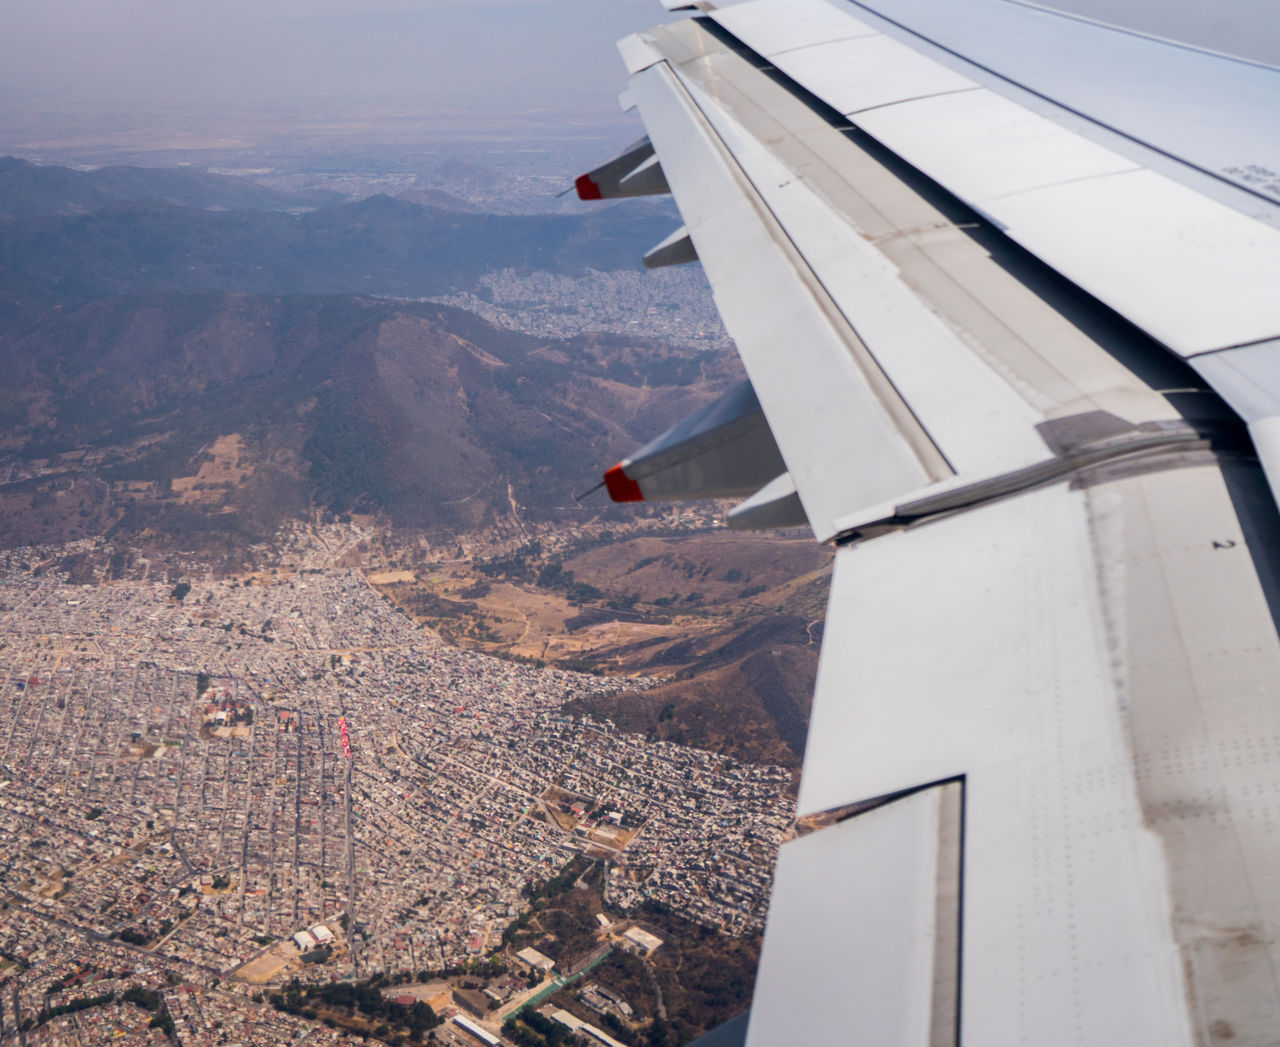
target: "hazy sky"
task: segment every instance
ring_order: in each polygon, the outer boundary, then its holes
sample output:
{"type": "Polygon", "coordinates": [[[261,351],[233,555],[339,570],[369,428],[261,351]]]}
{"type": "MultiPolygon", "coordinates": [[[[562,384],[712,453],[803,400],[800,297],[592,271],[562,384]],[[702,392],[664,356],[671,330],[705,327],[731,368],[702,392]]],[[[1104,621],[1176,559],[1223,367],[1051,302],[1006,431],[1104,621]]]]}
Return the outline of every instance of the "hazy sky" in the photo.
{"type": "Polygon", "coordinates": [[[547,108],[579,108],[622,123],[615,97],[625,85],[625,72],[613,44],[620,37],[665,19],[657,0],[205,0],[4,0],[0,12],[0,102],[19,117],[50,110],[139,113],[210,107],[231,112],[265,106],[295,110],[310,117],[376,110],[511,112],[512,116],[547,108]]]}
{"type": "MultiPolygon", "coordinates": [[[[241,115],[251,135],[252,113],[273,108],[313,121],[367,119],[371,127],[400,113],[437,114],[445,125],[477,112],[518,125],[532,113],[573,114],[569,124],[626,124],[614,101],[626,78],[612,42],[664,19],[658,0],[180,0],[0,0],[0,119],[32,127],[48,113],[110,115],[142,121],[149,114],[213,109],[231,123],[241,115]]],[[[1252,33],[1246,28],[1280,8],[1280,0],[1061,0],[1059,6],[1171,36],[1199,39],[1216,48],[1265,59],[1277,49],[1280,34],[1252,33]]]]}

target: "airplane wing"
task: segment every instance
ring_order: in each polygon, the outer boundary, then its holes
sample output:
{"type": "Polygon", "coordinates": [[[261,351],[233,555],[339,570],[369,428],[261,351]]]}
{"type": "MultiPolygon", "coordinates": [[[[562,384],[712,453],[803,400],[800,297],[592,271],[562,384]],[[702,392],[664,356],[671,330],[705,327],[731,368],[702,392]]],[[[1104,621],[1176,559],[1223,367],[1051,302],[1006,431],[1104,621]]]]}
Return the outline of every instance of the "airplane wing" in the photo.
{"type": "Polygon", "coordinates": [[[622,101],[639,110],[649,136],[577,182],[583,199],[671,191],[685,224],[645,256],[651,266],[700,260],[750,381],[611,468],[605,480],[615,500],[741,496],[728,521],[739,528],[805,524],[838,549],[797,810],[797,837],[781,848],[746,1044],[1274,1044],[1280,1040],[1280,514],[1280,71],[1025,4],[992,0],[750,0],[654,28],[619,44],[631,78],[622,101]]]}

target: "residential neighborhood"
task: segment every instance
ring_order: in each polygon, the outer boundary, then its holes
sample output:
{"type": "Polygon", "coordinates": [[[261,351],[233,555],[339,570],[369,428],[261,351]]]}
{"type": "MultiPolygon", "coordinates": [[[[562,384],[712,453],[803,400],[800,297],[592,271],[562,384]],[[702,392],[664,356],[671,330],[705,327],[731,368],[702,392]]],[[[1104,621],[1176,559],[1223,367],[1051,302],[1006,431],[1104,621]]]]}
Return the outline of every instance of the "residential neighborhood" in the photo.
{"type": "MultiPolygon", "coordinates": [[[[345,1032],[263,1005],[278,988],[461,970],[502,952],[504,931],[528,909],[531,886],[551,880],[577,855],[599,863],[609,916],[600,914],[601,938],[645,956],[662,942],[621,917],[655,901],[729,936],[755,932],[764,920],[774,854],[791,825],[790,772],[618,731],[611,722],[567,715],[563,703],[587,693],[647,688],[652,680],[585,675],[493,658],[449,647],[392,606],[339,554],[364,537],[356,526],[313,533],[300,528],[269,565],[236,577],[217,577],[199,565],[77,585],[65,572],[70,547],[0,553],[0,919],[0,1042],[97,1042],[116,1034],[61,1039],[59,1029],[119,1028],[129,1042],[158,1042],[167,1021],[184,1043],[223,1043],[221,1028],[238,1028],[235,1043],[344,1043],[345,1032]],[[126,991],[158,994],[151,1028],[118,999],[126,991]]],[[[565,974],[573,958],[556,956],[534,979],[565,974]]],[[[597,1008],[608,1003],[608,989],[589,996],[597,1008]]]]}

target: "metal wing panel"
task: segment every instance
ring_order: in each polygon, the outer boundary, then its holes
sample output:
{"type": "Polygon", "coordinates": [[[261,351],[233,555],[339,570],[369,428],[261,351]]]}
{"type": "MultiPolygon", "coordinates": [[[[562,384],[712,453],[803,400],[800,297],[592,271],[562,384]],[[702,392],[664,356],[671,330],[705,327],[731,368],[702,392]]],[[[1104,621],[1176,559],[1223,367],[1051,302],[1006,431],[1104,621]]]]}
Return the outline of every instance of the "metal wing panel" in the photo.
{"type": "Polygon", "coordinates": [[[1258,198],[1280,203],[1280,141],[1273,132],[1280,85],[1276,68],[1090,22],[1040,5],[979,0],[876,0],[868,3],[815,0],[789,0],[784,10],[775,0],[749,0],[710,14],[715,20],[761,53],[772,56],[823,40],[815,36],[793,45],[785,36],[788,23],[801,19],[829,27],[828,41],[846,35],[838,19],[844,16],[860,36],[869,30],[885,33],[979,83],[1118,148],[1134,145],[1146,163],[1164,156],[1209,176],[1198,183],[1202,189],[1221,181],[1258,198]]]}
{"type": "Polygon", "coordinates": [[[1271,607],[1278,605],[1274,535],[1280,525],[1256,466],[1199,452],[1181,452],[1136,466],[1100,468],[1063,483],[842,549],[837,559],[799,801],[802,816],[960,776],[966,787],[962,1039],[983,1044],[1220,1042],[1269,1044],[1280,1021],[1276,966],[1280,961],[1280,802],[1274,785],[1280,778],[1280,646],[1271,607]]]}
{"type": "Polygon", "coordinates": [[[1280,232],[1196,193],[1155,172],[1141,170],[1052,186],[991,201],[984,207],[1006,226],[1009,235],[1183,357],[1280,336],[1280,295],[1274,294],[1280,275],[1280,232]]]}
{"type": "Polygon", "coordinates": [[[1138,168],[1134,161],[1085,138],[986,89],[915,99],[882,112],[861,114],[858,125],[924,170],[945,171],[946,186],[962,199],[984,206],[1001,196],[1138,168]]]}
{"type": "MultiPolygon", "coordinates": [[[[698,38],[682,39],[675,26],[652,37],[654,46],[677,60],[640,71],[629,90],[662,154],[673,189],[730,331],[734,335],[812,525],[825,538],[846,515],[910,491],[870,472],[887,464],[863,432],[888,420],[928,472],[916,473],[919,487],[956,473],[978,477],[1039,461],[1048,453],[1035,428],[1045,417],[975,346],[973,339],[921,302],[919,283],[939,270],[919,253],[940,250],[940,237],[950,236],[962,247],[969,238],[930,208],[913,203],[916,194],[864,156],[855,185],[873,188],[876,201],[837,199],[854,191],[854,180],[827,186],[822,176],[834,161],[858,162],[857,147],[820,121],[814,128],[813,176],[783,162],[770,148],[772,122],[801,103],[732,54],[708,55],[698,38]],[[813,320],[828,318],[833,336],[800,331],[800,313],[780,317],[796,331],[780,329],[778,310],[789,301],[813,320]],[[817,457],[833,478],[852,461],[869,465],[844,474],[841,493],[825,490],[804,460],[817,457]],[[693,135],[661,142],[660,135],[683,124],[693,135]],[[902,212],[901,225],[885,222],[885,204],[902,212]],[[854,219],[849,211],[863,208],[871,228],[854,219]],[[679,60],[682,45],[692,57],[679,60]]],[[[974,264],[999,281],[999,267],[969,245],[974,264]]],[[[1166,409],[1152,400],[1140,412],[1144,417],[1166,409]]],[[[1053,341],[1039,320],[1035,341],[1053,341]]]]}
{"type": "MultiPolygon", "coordinates": [[[[1135,171],[1133,161],[1065,128],[1053,136],[1054,150],[1067,165],[1060,178],[1045,185],[1045,126],[1021,106],[960,75],[954,67],[886,36],[866,36],[781,51],[773,44],[771,27],[791,17],[792,0],[754,0],[754,19],[737,21],[744,42],[911,164],[999,224],[1014,239],[1182,356],[1280,336],[1280,297],[1272,293],[1280,274],[1280,231],[1154,171],[1135,171]],[[975,97],[964,116],[970,147],[956,151],[948,122],[952,109],[940,103],[940,96],[968,88],[975,97]],[[999,175],[971,158],[994,147],[1004,167],[999,175]],[[882,87],[880,94],[864,93],[864,75],[882,87]]],[[[1280,71],[1267,79],[1257,87],[1280,103],[1280,71]]]]}
{"type": "Polygon", "coordinates": [[[826,4],[800,4],[795,6],[788,20],[780,20],[774,7],[749,0],[713,12],[715,21],[742,39],[768,36],[772,54],[780,54],[795,49],[854,37],[877,35],[879,31],[851,17],[849,11],[826,4]]]}
{"type": "Polygon", "coordinates": [[[962,775],[966,791],[962,972],[962,1042],[996,1045],[1030,1043],[1190,1043],[1176,942],[1169,921],[1166,872],[1159,848],[1144,828],[1097,589],[1084,495],[1063,485],[841,551],[837,561],[799,801],[801,815],[916,787],[923,783],[962,775]]]}
{"type": "Polygon", "coordinates": [[[1114,696],[1096,614],[1087,535],[1076,496],[1062,486],[839,551],[827,617],[827,635],[840,638],[823,648],[797,810],[802,816],[967,773],[976,760],[1007,760],[1035,740],[1039,712],[1027,703],[1026,694],[1047,690],[1078,695],[1076,723],[1086,724],[1083,701],[1107,704],[1114,696]],[[1028,630],[1029,615],[1039,628],[1028,630]]]}
{"type": "MultiPolygon", "coordinates": [[[[908,493],[888,483],[862,485],[862,469],[846,473],[843,495],[823,490],[814,473],[803,472],[806,455],[834,467],[865,460],[856,429],[886,419],[903,436],[934,484],[952,475],[962,484],[1045,461],[1051,452],[1039,430],[1061,417],[1103,411],[1137,426],[1181,417],[1163,394],[1117,365],[1113,354],[1136,337],[1128,326],[1100,317],[1095,303],[1084,298],[1070,310],[1048,304],[1028,277],[1025,257],[998,242],[975,240],[965,216],[941,209],[881,156],[821,118],[806,103],[692,22],[654,30],[649,44],[668,61],[641,71],[630,90],[650,128],[682,120],[697,134],[660,147],[673,173],[670,181],[728,324],[756,386],[808,515],[820,537],[830,537],[851,516],[865,517],[875,490],[895,501],[908,493]],[[760,325],[771,320],[773,299],[828,320],[836,338],[788,337],[760,325]],[[848,374],[872,393],[878,411],[864,418],[867,401],[835,395],[848,374]],[[667,84],[669,111],[659,115],[654,85],[667,84]],[[760,270],[754,259],[768,257],[768,278],[747,284],[760,270]],[[823,517],[814,497],[846,511],[823,517]],[[793,347],[785,359],[775,348],[784,339],[793,347]],[[790,411],[792,420],[779,426],[776,413],[790,411]]],[[[1160,386],[1185,385],[1185,375],[1161,376],[1160,386]]]]}
{"type": "Polygon", "coordinates": [[[830,202],[799,178],[719,106],[702,85],[685,80],[687,89],[801,256],[855,330],[859,340],[905,400],[951,467],[959,474],[982,474],[1023,465],[1045,457],[1046,447],[1033,428],[1042,417],[977,357],[959,336],[926,309],[876,243],[831,208],[830,202]]]}

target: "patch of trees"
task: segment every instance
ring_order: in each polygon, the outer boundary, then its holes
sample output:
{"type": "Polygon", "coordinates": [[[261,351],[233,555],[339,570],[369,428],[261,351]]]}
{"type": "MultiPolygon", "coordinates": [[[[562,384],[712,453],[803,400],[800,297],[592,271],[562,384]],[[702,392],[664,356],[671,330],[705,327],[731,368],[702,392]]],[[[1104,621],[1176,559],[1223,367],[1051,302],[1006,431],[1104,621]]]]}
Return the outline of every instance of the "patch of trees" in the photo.
{"type": "Polygon", "coordinates": [[[612,1013],[607,1013],[601,1016],[601,1021],[614,1037],[627,1044],[635,1044],[637,1035],[618,1016],[612,1013]]]}
{"type": "Polygon", "coordinates": [[[389,501],[387,474],[391,450],[386,438],[374,422],[356,413],[351,402],[326,389],[318,399],[312,418],[312,431],[303,448],[303,455],[309,462],[309,478],[315,486],[315,496],[318,502],[335,513],[384,509],[389,501]]]}
{"type": "Polygon", "coordinates": [[[452,600],[425,590],[407,589],[403,592],[397,592],[397,598],[407,611],[419,617],[450,618],[476,612],[479,606],[473,602],[452,600]]]}
{"type": "Polygon", "coordinates": [[[150,1012],[156,1012],[160,1010],[164,1003],[162,994],[157,991],[138,986],[131,986],[121,996],[122,1001],[130,1002],[150,1012]]]}
{"type": "MultiPolygon", "coordinates": [[[[500,956],[492,955],[486,959],[474,958],[468,961],[466,965],[451,965],[436,969],[421,969],[415,976],[412,972],[404,971],[396,975],[377,974],[371,980],[371,984],[398,984],[410,982],[416,978],[417,982],[426,983],[469,974],[476,974],[482,977],[494,977],[508,972],[507,966],[500,956]]],[[[460,983],[465,987],[469,983],[460,983]]]]}
{"type": "Polygon", "coordinates": [[[521,892],[537,909],[540,901],[553,899],[567,891],[588,868],[593,864],[592,860],[580,855],[575,855],[561,869],[555,877],[540,884],[532,883],[524,885],[521,892]]]}
{"type": "Polygon", "coordinates": [[[558,1047],[572,1042],[572,1034],[568,1028],[550,1020],[530,1007],[520,1012],[519,1016],[508,1023],[504,1030],[508,1037],[523,1047],[558,1047]]]}
{"type": "Polygon", "coordinates": [[[539,915],[539,921],[548,933],[554,936],[555,942],[541,947],[549,955],[556,959],[561,968],[565,968],[590,952],[596,946],[596,935],[599,929],[590,911],[575,906],[548,910],[539,915]]]}
{"type": "Polygon", "coordinates": [[[173,1038],[175,1026],[163,996],[159,991],[133,985],[122,994],[121,999],[134,1004],[154,1015],[148,1024],[148,1028],[160,1028],[168,1037],[173,1038]]]}
{"type": "Polygon", "coordinates": [[[620,356],[608,361],[603,368],[605,376],[615,381],[633,385],[644,383],[653,386],[688,386],[704,375],[704,366],[717,355],[709,350],[703,350],[690,357],[673,354],[662,358],[637,354],[628,359],[620,356]]]}
{"type": "Polygon", "coordinates": [[[476,562],[474,566],[477,571],[489,578],[504,578],[528,582],[534,580],[536,563],[540,562],[543,550],[541,542],[535,539],[506,555],[476,562]]]}
{"type": "MultiPolygon", "coordinates": [[[[30,963],[24,959],[15,955],[7,950],[0,949],[0,956],[16,967],[22,972],[30,968],[30,963]]],[[[0,911],[5,911],[8,907],[7,902],[0,906],[0,911]]]]}
{"type": "Polygon", "coordinates": [[[55,1018],[64,1015],[92,1008],[112,1004],[115,1000],[115,992],[108,992],[98,996],[81,998],[64,1004],[42,1010],[34,1021],[28,1019],[23,1025],[23,1030],[27,1031],[32,1025],[37,1026],[42,1025],[55,1018]]]}
{"type": "Polygon", "coordinates": [[[562,590],[570,603],[579,604],[599,599],[603,594],[601,590],[590,584],[577,581],[573,571],[564,569],[562,561],[554,560],[546,564],[538,574],[536,583],[539,587],[562,590]]]}
{"type": "MultiPolygon", "coordinates": [[[[759,939],[732,938],[675,912],[670,906],[655,899],[645,899],[635,912],[666,941],[650,968],[673,1016],[672,1024],[660,1029],[657,1020],[648,1032],[651,1045],[682,1042],[733,1017],[749,1006],[759,954],[759,939]]],[[[602,972],[622,993],[636,993],[635,1003],[645,998],[634,978],[638,968],[628,970],[625,959],[615,965],[611,956],[608,970],[602,972]]]]}
{"type": "Polygon", "coordinates": [[[589,675],[602,676],[606,674],[600,666],[580,659],[562,659],[557,662],[557,666],[567,671],[589,675]]]}
{"type": "Polygon", "coordinates": [[[428,1004],[417,1000],[411,1005],[404,1005],[383,996],[377,987],[384,979],[376,978],[353,983],[336,982],[324,985],[303,987],[294,979],[282,994],[272,994],[269,1001],[277,1010],[306,1017],[315,1017],[317,1006],[344,1012],[350,1016],[359,1015],[371,1022],[385,1023],[390,1028],[407,1031],[411,1040],[418,1040],[427,1031],[442,1023],[428,1004]]]}

